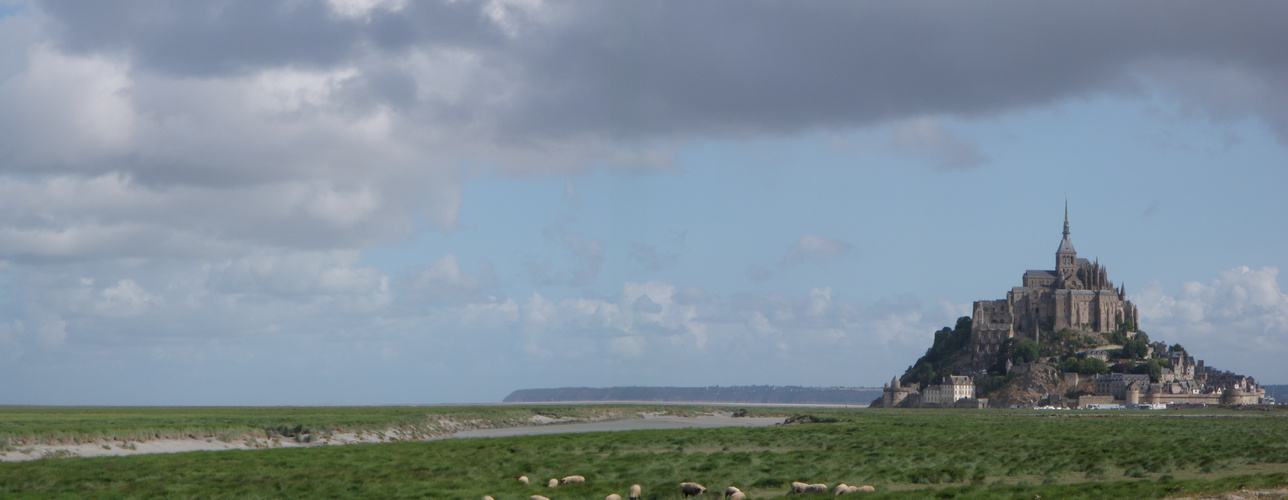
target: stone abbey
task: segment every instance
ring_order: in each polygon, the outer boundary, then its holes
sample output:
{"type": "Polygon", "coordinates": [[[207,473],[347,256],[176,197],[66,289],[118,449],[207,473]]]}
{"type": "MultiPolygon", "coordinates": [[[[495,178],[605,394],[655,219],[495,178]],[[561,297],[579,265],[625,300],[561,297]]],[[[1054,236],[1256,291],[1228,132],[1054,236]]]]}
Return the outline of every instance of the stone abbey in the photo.
{"type": "Polygon", "coordinates": [[[1138,308],[1127,298],[1125,286],[1115,286],[1099,262],[1079,257],[1072,242],[1066,200],[1063,235],[1055,254],[1055,269],[1024,271],[1020,286],[1012,287],[1004,299],[974,301],[971,318],[959,318],[957,327],[937,331],[934,346],[901,376],[893,378],[872,406],[959,408],[1052,406],[1074,408],[1119,407],[1212,404],[1243,405],[1273,402],[1253,378],[1217,369],[1190,355],[1183,347],[1149,339],[1138,327],[1138,308]]]}
{"type": "Polygon", "coordinates": [[[987,364],[1006,340],[1018,336],[1040,341],[1043,334],[1069,329],[1085,333],[1106,333],[1125,327],[1134,330],[1138,317],[1137,309],[1126,297],[1124,286],[1116,289],[1099,263],[1078,257],[1070,237],[1070,229],[1066,202],[1063,237],[1057,250],[1054,270],[1029,270],[1024,273],[1021,286],[1014,287],[1003,300],[974,301],[972,316],[971,345],[978,360],[987,364]]]}

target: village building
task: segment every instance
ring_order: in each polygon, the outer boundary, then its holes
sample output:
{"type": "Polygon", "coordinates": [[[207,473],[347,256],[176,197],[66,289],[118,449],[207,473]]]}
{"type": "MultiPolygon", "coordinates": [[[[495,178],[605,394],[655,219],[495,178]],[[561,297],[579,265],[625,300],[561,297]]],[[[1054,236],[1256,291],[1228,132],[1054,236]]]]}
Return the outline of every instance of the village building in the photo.
{"type": "Polygon", "coordinates": [[[922,392],[923,404],[932,404],[944,407],[951,407],[961,400],[975,398],[975,387],[973,379],[968,376],[945,376],[939,384],[928,385],[922,392]]]}

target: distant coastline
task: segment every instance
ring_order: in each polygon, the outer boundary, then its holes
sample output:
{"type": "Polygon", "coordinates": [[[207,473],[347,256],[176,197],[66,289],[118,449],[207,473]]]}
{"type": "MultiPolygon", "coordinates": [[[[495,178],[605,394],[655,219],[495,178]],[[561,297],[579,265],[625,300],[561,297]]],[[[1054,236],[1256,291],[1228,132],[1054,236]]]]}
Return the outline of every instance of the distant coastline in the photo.
{"type": "Polygon", "coordinates": [[[545,388],[516,390],[503,399],[505,403],[597,402],[720,403],[776,404],[815,404],[866,405],[883,394],[881,388],[849,387],[750,386],[668,387],[643,387],[633,386],[599,388],[583,387],[545,388]]]}

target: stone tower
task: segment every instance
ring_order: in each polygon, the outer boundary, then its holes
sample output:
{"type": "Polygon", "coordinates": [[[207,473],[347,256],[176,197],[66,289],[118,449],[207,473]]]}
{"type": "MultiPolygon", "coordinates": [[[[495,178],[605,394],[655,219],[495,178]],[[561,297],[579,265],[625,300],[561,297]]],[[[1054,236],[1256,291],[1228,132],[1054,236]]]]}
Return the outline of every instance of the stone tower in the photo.
{"type": "Polygon", "coordinates": [[[1056,253],[1056,275],[1061,276],[1075,272],[1079,266],[1077,257],[1077,253],[1070,239],[1070,228],[1068,216],[1068,204],[1066,198],[1063,232],[1063,237],[1056,253]]]}

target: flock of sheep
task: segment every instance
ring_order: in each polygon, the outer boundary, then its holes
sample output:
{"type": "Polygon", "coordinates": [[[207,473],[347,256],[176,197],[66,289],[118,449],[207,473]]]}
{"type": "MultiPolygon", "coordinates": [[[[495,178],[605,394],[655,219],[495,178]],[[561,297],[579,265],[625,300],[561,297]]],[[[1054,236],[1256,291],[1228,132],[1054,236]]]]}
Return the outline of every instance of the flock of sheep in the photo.
{"type": "MultiPolygon", "coordinates": [[[[817,483],[812,484],[800,482],[791,482],[790,487],[792,493],[800,494],[813,493],[828,493],[828,488],[827,484],[817,483]]],[[[869,485],[858,486],[848,485],[841,483],[835,487],[833,491],[834,495],[840,495],[861,492],[871,492],[875,491],[874,487],[869,485]]],[[[704,494],[708,491],[703,485],[692,482],[683,482],[678,485],[685,498],[704,494]]],[[[580,475],[573,475],[558,479],[552,478],[547,483],[548,488],[556,488],[561,485],[584,483],[587,479],[580,475]]],[[[724,490],[724,495],[727,500],[746,500],[746,496],[740,489],[734,486],[729,486],[724,490]]],[[[643,492],[640,484],[633,484],[629,489],[628,495],[630,500],[638,500],[643,492]]],[[[607,496],[604,500],[622,500],[622,496],[615,493],[607,496]]],[[[529,478],[525,475],[517,478],[519,482],[525,485],[531,484],[529,478]]],[[[541,495],[531,495],[528,500],[551,500],[541,495]]],[[[483,500],[495,500],[492,496],[483,496],[483,500]]]]}

